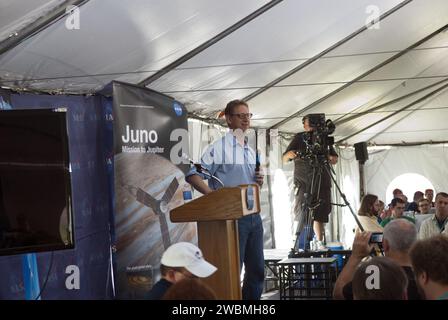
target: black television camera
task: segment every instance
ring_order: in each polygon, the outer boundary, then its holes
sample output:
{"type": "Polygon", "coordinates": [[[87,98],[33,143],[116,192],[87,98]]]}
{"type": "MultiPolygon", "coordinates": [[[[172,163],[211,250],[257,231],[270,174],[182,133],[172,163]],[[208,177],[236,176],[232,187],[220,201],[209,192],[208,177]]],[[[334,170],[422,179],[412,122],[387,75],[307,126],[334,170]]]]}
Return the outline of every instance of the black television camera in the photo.
{"type": "Polygon", "coordinates": [[[304,132],[303,139],[306,145],[307,149],[305,153],[305,158],[311,158],[326,159],[329,154],[330,150],[334,144],[334,137],[329,136],[334,132],[336,128],[334,124],[330,119],[326,120],[325,118],[325,114],[321,113],[316,114],[309,114],[304,117],[304,121],[308,119],[309,126],[314,129],[311,131],[304,132]]]}

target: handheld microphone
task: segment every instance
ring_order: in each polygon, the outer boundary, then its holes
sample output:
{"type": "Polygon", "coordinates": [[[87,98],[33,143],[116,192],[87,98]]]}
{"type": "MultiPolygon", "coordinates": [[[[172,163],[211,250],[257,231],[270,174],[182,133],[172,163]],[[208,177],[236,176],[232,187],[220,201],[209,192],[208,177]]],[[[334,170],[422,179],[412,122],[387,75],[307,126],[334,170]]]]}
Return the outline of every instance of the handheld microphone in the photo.
{"type": "Polygon", "coordinates": [[[255,171],[260,171],[260,152],[257,148],[256,157],[256,162],[255,171]]]}

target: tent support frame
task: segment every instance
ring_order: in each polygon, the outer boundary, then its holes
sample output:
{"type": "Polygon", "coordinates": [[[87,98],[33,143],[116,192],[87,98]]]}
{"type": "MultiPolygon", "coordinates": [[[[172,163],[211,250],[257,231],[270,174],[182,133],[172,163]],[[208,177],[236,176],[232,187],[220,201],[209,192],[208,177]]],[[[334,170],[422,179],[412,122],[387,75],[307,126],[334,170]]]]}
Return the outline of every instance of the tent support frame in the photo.
{"type": "Polygon", "coordinates": [[[45,29],[66,15],[66,8],[71,5],[79,7],[83,5],[90,0],[67,0],[54,8],[44,16],[38,18],[33,22],[29,24],[20,30],[16,32],[16,35],[10,37],[0,42],[0,55],[1,55],[19,45],[19,44],[45,29]]]}
{"type": "MultiPolygon", "coordinates": [[[[394,116],[425,100],[438,93],[448,88],[448,84],[445,84],[445,85],[431,92],[411,103],[410,103],[402,108],[383,118],[361,129],[356,132],[345,137],[341,139],[336,142],[338,144],[343,142],[361,133],[394,116]]],[[[400,120],[402,120],[407,117],[405,117],[400,120]]]]}
{"type": "MultiPolygon", "coordinates": [[[[354,38],[369,28],[373,23],[362,27],[338,42],[321,52],[306,61],[298,66],[279,77],[267,84],[263,87],[246,96],[243,100],[248,101],[252,99],[271,88],[280,82],[308,66],[327,54],[354,38]]],[[[383,14],[378,18],[378,22],[400,9],[412,1],[413,0],[407,0],[402,2],[387,12],[383,14]]],[[[278,128],[278,126],[275,126],[270,129],[278,128]]]]}
{"type": "Polygon", "coordinates": [[[276,128],[288,122],[292,119],[307,111],[341,91],[349,87],[360,80],[390,63],[417,47],[444,31],[448,27],[448,23],[442,27],[438,29],[422,39],[418,41],[402,51],[384,61],[347,83],[317,100],[305,107],[288,117],[281,121],[271,126],[271,129],[276,128]]]}
{"type": "Polygon", "coordinates": [[[143,86],[147,86],[182,64],[189,60],[211,46],[245,25],[278,4],[284,0],[274,0],[269,2],[263,6],[242,19],[226,29],[214,37],[208,40],[197,47],[171,63],[164,67],[162,69],[138,83],[138,85],[143,86]]]}

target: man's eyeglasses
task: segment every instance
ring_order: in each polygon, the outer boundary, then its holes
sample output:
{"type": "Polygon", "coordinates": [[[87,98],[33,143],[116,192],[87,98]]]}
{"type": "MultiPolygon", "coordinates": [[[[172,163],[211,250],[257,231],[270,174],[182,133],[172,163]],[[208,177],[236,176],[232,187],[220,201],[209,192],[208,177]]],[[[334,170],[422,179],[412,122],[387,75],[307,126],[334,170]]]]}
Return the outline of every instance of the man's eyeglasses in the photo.
{"type": "Polygon", "coordinates": [[[244,119],[246,118],[251,119],[253,115],[252,113],[240,113],[236,114],[231,114],[231,116],[236,116],[243,120],[244,119]]]}

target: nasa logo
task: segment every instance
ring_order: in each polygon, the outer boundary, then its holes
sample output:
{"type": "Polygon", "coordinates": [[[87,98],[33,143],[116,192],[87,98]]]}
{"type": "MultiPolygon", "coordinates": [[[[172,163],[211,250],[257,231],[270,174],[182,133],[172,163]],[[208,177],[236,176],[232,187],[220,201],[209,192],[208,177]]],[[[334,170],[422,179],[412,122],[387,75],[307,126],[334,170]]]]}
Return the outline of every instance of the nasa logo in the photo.
{"type": "Polygon", "coordinates": [[[175,112],[177,116],[181,116],[183,113],[182,107],[178,102],[174,101],[173,107],[175,112]]]}

